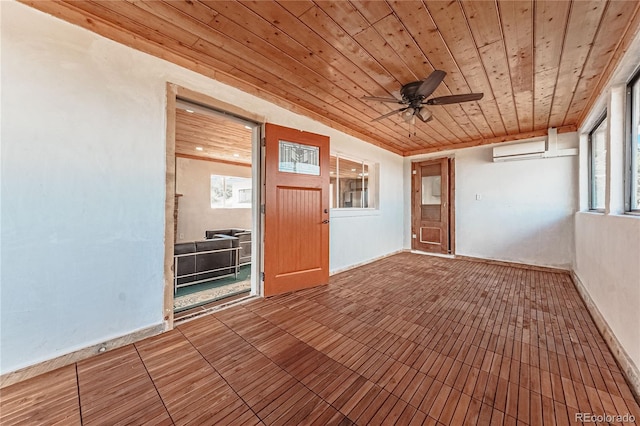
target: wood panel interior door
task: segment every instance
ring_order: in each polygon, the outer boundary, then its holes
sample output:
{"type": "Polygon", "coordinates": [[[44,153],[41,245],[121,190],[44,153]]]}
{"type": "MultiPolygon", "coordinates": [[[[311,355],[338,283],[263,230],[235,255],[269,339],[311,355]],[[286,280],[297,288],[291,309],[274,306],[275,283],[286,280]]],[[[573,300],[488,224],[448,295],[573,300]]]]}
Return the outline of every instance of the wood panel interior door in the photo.
{"type": "Polygon", "coordinates": [[[450,189],[449,184],[449,159],[445,158],[437,160],[413,163],[412,168],[412,249],[417,250],[445,254],[450,252],[449,229],[449,219],[450,215],[449,204],[450,189]]]}
{"type": "Polygon", "coordinates": [[[265,184],[264,277],[264,295],[269,296],[328,283],[329,277],[329,141],[328,137],[266,123],[265,129],[266,143],[265,166],[266,171],[265,184]]]}

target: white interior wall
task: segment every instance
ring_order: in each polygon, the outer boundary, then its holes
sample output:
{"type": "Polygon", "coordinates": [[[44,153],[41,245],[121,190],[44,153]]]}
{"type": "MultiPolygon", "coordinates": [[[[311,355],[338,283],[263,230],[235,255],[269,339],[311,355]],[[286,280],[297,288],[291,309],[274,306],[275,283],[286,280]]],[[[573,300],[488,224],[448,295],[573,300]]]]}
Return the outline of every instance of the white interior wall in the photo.
{"type": "MultiPolygon", "coordinates": [[[[411,201],[411,162],[446,156],[455,156],[455,214],[456,254],[482,258],[570,269],[573,262],[573,214],[578,206],[577,179],[578,162],[576,156],[493,163],[492,158],[492,145],[406,158],[404,167],[405,185],[404,191],[408,206],[411,201]]],[[[558,144],[564,148],[578,146],[577,133],[558,134],[558,144]]],[[[407,209],[405,214],[404,247],[411,248],[411,211],[407,209]]]]}
{"type": "Polygon", "coordinates": [[[640,277],[640,219],[622,215],[605,215],[597,213],[581,212],[575,215],[576,254],[575,273],[587,291],[610,328],[636,366],[640,366],[640,336],[639,332],[640,318],[640,277]]]}
{"type": "Polygon", "coordinates": [[[176,241],[181,242],[203,240],[206,230],[223,229],[231,228],[252,229],[252,208],[211,208],[211,175],[233,176],[251,178],[251,167],[246,167],[218,162],[206,161],[177,157],[176,162],[176,194],[183,194],[179,198],[178,227],[176,241]]]}
{"type": "Polygon", "coordinates": [[[580,211],[575,216],[575,259],[574,272],[634,366],[637,375],[640,370],[640,333],[638,329],[640,322],[640,270],[640,216],[624,215],[624,156],[626,104],[625,90],[627,82],[639,65],[640,51],[640,33],[638,33],[625,54],[607,86],[596,102],[579,131],[581,135],[580,156],[580,211]],[[588,176],[588,135],[597,120],[606,108],[608,116],[607,177],[607,192],[605,213],[588,212],[589,181],[588,176]]]}
{"type": "Polygon", "coordinates": [[[0,2],[1,12],[2,87],[1,250],[0,370],[2,374],[162,322],[163,292],[165,175],[166,81],[172,82],[263,116],[272,123],[326,135],[337,150],[380,163],[380,209],[375,211],[331,212],[331,244],[330,267],[333,271],[402,249],[402,158],[314,121],[206,77],[116,43],[15,2],[0,2]]]}

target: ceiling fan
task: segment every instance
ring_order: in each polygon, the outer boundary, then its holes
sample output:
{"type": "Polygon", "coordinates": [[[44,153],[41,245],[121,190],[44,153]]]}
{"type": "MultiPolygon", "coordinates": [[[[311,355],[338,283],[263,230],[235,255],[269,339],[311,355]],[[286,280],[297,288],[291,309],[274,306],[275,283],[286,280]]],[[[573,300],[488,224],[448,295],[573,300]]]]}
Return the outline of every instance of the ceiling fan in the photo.
{"type": "Polygon", "coordinates": [[[426,99],[431,95],[446,76],[446,72],[441,70],[434,70],[427,78],[403,85],[400,92],[402,100],[394,98],[386,98],[371,96],[366,96],[361,99],[376,101],[394,103],[400,104],[405,106],[390,112],[372,120],[377,121],[388,117],[397,113],[401,113],[404,120],[408,122],[417,116],[421,121],[426,122],[432,120],[432,115],[423,105],[442,105],[480,100],[483,96],[483,93],[470,93],[464,94],[443,96],[426,99]]]}

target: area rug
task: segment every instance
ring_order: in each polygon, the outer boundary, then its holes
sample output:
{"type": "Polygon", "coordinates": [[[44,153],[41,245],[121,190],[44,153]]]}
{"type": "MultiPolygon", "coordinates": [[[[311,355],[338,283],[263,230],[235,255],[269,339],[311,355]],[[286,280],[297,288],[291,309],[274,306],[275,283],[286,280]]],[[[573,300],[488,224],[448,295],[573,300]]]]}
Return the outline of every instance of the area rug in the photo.
{"type": "Polygon", "coordinates": [[[250,265],[241,268],[237,280],[233,277],[229,277],[185,287],[179,288],[174,298],[174,312],[178,312],[227,297],[250,290],[251,286],[250,265]]]}

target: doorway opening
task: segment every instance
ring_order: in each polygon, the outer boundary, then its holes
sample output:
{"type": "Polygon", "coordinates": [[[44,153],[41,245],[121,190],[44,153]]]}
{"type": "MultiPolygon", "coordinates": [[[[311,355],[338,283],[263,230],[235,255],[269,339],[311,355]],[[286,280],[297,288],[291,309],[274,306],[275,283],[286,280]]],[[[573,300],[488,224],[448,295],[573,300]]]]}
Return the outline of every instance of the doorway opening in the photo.
{"type": "Polygon", "coordinates": [[[175,119],[174,196],[172,264],[172,310],[175,318],[189,318],[235,299],[260,294],[257,277],[260,266],[258,261],[260,209],[260,148],[259,144],[261,125],[257,122],[185,97],[177,95],[174,103],[175,119]]]}
{"type": "Polygon", "coordinates": [[[412,249],[424,252],[442,254],[455,254],[455,162],[453,158],[438,159],[412,163],[412,249]]]}

